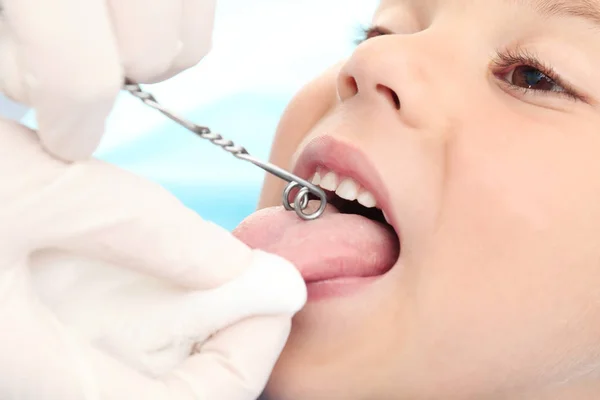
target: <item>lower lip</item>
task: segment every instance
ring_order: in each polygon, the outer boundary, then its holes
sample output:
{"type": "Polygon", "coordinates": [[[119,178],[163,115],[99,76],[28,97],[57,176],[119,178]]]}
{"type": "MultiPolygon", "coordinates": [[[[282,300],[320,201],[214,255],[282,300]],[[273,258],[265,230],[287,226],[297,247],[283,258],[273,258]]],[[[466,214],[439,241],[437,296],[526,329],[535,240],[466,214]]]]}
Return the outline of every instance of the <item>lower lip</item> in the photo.
{"type": "Polygon", "coordinates": [[[307,282],[308,301],[316,301],[330,298],[350,296],[362,290],[379,278],[379,276],[373,277],[350,277],[338,278],[320,281],[307,282]]]}

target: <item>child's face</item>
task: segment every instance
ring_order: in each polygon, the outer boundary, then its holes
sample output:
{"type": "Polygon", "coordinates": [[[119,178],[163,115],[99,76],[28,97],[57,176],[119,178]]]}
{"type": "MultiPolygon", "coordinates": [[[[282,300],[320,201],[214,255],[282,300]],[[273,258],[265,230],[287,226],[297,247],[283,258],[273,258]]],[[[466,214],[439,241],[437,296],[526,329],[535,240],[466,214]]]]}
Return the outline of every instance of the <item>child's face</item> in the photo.
{"type": "MultiPolygon", "coordinates": [[[[376,171],[389,198],[387,213],[393,217],[401,245],[400,259],[389,272],[352,294],[313,301],[295,318],[291,339],[275,370],[267,392],[274,400],[365,399],[598,399],[600,363],[600,40],[599,1],[467,0],[384,0],[372,22],[379,27],[348,59],[311,83],[295,98],[281,121],[274,148],[273,161],[292,169],[307,142],[326,136],[360,151],[376,171]]],[[[260,206],[279,205],[283,185],[274,178],[268,178],[260,206]]]]}

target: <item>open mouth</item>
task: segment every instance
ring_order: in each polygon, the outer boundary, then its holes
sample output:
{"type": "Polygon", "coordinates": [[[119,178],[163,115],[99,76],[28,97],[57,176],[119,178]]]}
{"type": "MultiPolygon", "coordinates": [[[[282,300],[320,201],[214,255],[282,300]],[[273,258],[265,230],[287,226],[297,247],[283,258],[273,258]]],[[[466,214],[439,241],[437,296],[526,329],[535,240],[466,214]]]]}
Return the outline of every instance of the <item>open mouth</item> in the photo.
{"type": "Polygon", "coordinates": [[[330,248],[344,248],[348,255],[344,261],[346,265],[363,263],[355,269],[356,275],[362,277],[371,277],[384,275],[399,261],[401,249],[401,237],[397,219],[392,209],[388,190],[380,176],[365,154],[357,148],[329,137],[325,136],[313,140],[303,150],[295,165],[294,172],[299,176],[322,188],[327,194],[327,201],[339,215],[331,215],[313,226],[309,221],[307,227],[314,226],[313,231],[320,232],[322,240],[330,241],[330,248]],[[359,249],[364,254],[358,255],[359,249]],[[351,246],[358,250],[350,250],[351,246]]]}
{"type": "MultiPolygon", "coordinates": [[[[353,292],[358,288],[364,288],[385,275],[398,263],[400,256],[400,237],[395,215],[391,207],[387,189],[365,155],[357,149],[328,137],[323,137],[308,144],[304,149],[294,169],[295,174],[324,189],[328,195],[328,204],[322,216],[313,221],[305,221],[281,207],[260,210],[245,220],[233,233],[250,247],[274,253],[292,262],[303,276],[309,290],[309,298],[322,298],[353,292]]],[[[318,206],[315,202],[308,206],[318,206]]]]}
{"type": "Polygon", "coordinates": [[[297,264],[308,286],[309,299],[337,296],[354,291],[385,275],[397,264],[400,256],[400,239],[385,211],[385,205],[381,191],[374,193],[361,183],[365,176],[355,177],[350,168],[345,169],[345,174],[328,167],[318,165],[303,172],[314,171],[312,175],[304,173],[305,179],[326,191],[329,211],[320,221],[303,222],[302,227],[311,232],[313,249],[322,249],[318,256],[296,257],[297,264]],[[317,245],[318,237],[321,241],[317,245]]]}

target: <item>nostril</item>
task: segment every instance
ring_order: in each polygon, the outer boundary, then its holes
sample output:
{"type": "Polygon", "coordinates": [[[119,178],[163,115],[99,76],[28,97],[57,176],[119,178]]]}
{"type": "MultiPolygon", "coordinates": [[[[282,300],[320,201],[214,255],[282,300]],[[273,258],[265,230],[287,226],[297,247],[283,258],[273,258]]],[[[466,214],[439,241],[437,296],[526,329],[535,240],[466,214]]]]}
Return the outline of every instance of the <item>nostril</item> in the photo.
{"type": "Polygon", "coordinates": [[[400,110],[400,100],[396,92],[392,91],[392,96],[396,110],[400,110]]]}
{"type": "Polygon", "coordinates": [[[377,91],[385,95],[388,99],[392,101],[396,109],[396,110],[400,110],[401,105],[400,100],[396,92],[384,85],[378,84],[377,87],[377,91]]]}
{"type": "Polygon", "coordinates": [[[351,92],[351,96],[353,96],[357,94],[358,92],[358,86],[357,82],[355,78],[351,76],[347,76],[345,80],[346,80],[346,85],[349,91],[351,92]]]}

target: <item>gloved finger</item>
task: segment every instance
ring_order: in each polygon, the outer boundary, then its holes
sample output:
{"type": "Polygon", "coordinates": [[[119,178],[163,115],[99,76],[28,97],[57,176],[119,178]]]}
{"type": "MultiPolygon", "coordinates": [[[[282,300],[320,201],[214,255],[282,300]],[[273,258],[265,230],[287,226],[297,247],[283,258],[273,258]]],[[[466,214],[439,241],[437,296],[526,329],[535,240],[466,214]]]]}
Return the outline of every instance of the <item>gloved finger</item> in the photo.
{"type": "Polygon", "coordinates": [[[119,57],[105,0],[56,0],[51,2],[34,0],[4,0],[5,23],[12,34],[10,39],[14,42],[3,45],[3,50],[10,54],[0,54],[1,59],[7,59],[13,66],[2,72],[12,74],[1,78],[5,82],[17,82],[9,88],[9,96],[36,109],[39,135],[43,146],[54,155],[65,160],[75,160],[89,157],[97,147],[104,132],[105,120],[123,83],[119,57]]]}
{"type": "Polygon", "coordinates": [[[40,248],[51,248],[106,261],[172,282],[177,285],[198,289],[207,289],[219,286],[238,276],[252,264],[253,251],[225,229],[203,219],[158,184],[143,179],[109,164],[96,160],[67,164],[52,158],[40,149],[34,133],[23,125],[0,120],[0,150],[9,148],[0,159],[0,171],[20,171],[20,174],[4,173],[2,191],[18,201],[4,202],[3,223],[12,228],[11,234],[15,242],[12,250],[33,251],[40,248]]]}
{"type": "Polygon", "coordinates": [[[237,279],[211,291],[190,293],[177,299],[167,300],[155,307],[150,317],[143,311],[121,326],[116,326],[113,335],[105,335],[96,344],[129,366],[152,376],[160,376],[176,368],[189,354],[195,344],[203,344],[210,336],[247,318],[267,316],[286,315],[290,318],[305,305],[306,289],[302,278],[291,265],[287,266],[277,260],[267,260],[278,257],[263,253],[261,257],[263,261],[252,267],[237,279]]]}
{"type": "Polygon", "coordinates": [[[31,257],[31,273],[35,291],[39,297],[66,324],[82,333],[95,345],[138,371],[157,377],[171,371],[189,356],[194,344],[205,342],[208,337],[233,324],[249,317],[267,315],[294,315],[303,305],[306,298],[306,289],[302,277],[292,265],[276,256],[259,252],[255,254],[253,265],[239,277],[216,289],[205,291],[176,290],[170,285],[161,285],[152,279],[131,273],[118,266],[54,251],[41,251],[31,257]],[[77,299],[76,305],[71,299],[77,299]]]}
{"type": "Polygon", "coordinates": [[[159,81],[170,66],[182,47],[180,40],[180,29],[182,17],[182,0],[155,0],[150,3],[146,0],[109,0],[111,14],[125,75],[127,77],[138,83],[153,83],[159,81]]]}
{"type": "Polygon", "coordinates": [[[183,9],[180,33],[181,50],[163,78],[167,78],[196,65],[209,53],[212,45],[212,34],[214,27],[216,8],[216,0],[181,0],[183,9]]]}
{"type": "Polygon", "coordinates": [[[254,251],[252,265],[237,278],[217,288],[207,291],[190,293],[172,313],[175,321],[166,329],[176,329],[177,331],[165,336],[191,339],[195,342],[204,342],[208,336],[236,322],[249,317],[265,315],[292,315],[299,311],[305,304],[307,296],[306,286],[302,277],[296,268],[289,262],[275,255],[259,251],[254,251]]]}
{"type": "Polygon", "coordinates": [[[40,208],[45,202],[48,211],[39,210],[46,215],[37,215],[38,234],[43,243],[81,255],[106,261],[169,281],[177,285],[202,290],[219,286],[237,276],[252,263],[252,251],[222,227],[203,219],[160,186],[100,162],[90,162],[75,167],[67,173],[40,197],[40,208]],[[64,193],[72,193],[76,195],[66,199],[64,193]]]}
{"type": "Polygon", "coordinates": [[[291,319],[288,315],[250,318],[228,328],[217,334],[199,348],[200,352],[185,361],[183,365],[165,379],[166,383],[177,396],[173,398],[216,399],[241,400],[255,400],[263,390],[275,364],[288,338],[291,327],[291,319]]]}
{"type": "Polygon", "coordinates": [[[89,361],[92,368],[80,373],[94,378],[102,398],[117,399],[173,400],[207,400],[216,399],[239,400],[255,400],[262,391],[275,364],[287,340],[291,327],[291,319],[287,316],[253,318],[243,321],[217,334],[201,348],[200,352],[187,359],[182,365],[162,379],[152,379],[120,364],[113,358],[93,349],[88,349],[83,356],[89,361]]]}

